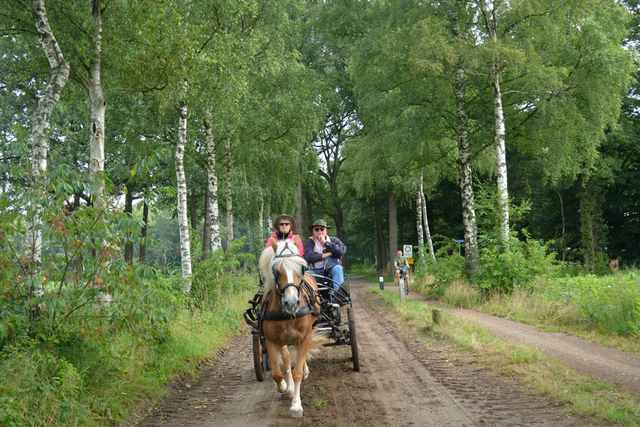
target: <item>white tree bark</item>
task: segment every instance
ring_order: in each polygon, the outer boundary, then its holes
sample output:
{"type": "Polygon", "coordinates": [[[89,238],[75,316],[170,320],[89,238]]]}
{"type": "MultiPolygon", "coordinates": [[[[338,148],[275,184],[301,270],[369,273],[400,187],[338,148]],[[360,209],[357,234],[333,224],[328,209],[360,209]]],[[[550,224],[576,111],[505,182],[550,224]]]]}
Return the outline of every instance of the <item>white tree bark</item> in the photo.
{"type": "Polygon", "coordinates": [[[101,62],[102,40],[102,9],[101,0],[92,0],[92,14],[94,26],[93,45],[93,54],[90,66],[88,84],[86,85],[89,97],[91,109],[90,118],[90,162],[89,167],[90,177],[94,187],[94,204],[101,217],[105,207],[104,198],[104,191],[105,187],[103,175],[105,160],[104,149],[105,127],[105,118],[106,104],[101,83],[101,62]]]}
{"type": "Polygon", "coordinates": [[[426,236],[426,239],[431,257],[434,261],[436,260],[431,236],[427,213],[426,199],[423,192],[422,195],[422,205],[423,213],[422,217],[424,222],[424,228],[426,236]]]}
{"type": "Polygon", "coordinates": [[[212,253],[222,247],[221,241],[218,199],[218,178],[216,168],[216,146],[212,126],[212,114],[210,109],[207,109],[206,114],[207,120],[205,120],[207,140],[207,149],[208,155],[207,159],[208,165],[208,178],[209,204],[208,208],[211,234],[211,243],[210,245],[212,253]]]}
{"type": "Polygon", "coordinates": [[[265,237],[266,233],[265,234],[264,221],[264,208],[265,204],[264,199],[264,194],[261,190],[261,202],[259,210],[259,228],[258,232],[259,237],[259,241],[265,237]]]}
{"type": "Polygon", "coordinates": [[[187,201],[187,188],[184,167],[184,152],[186,144],[186,140],[188,119],[188,108],[184,100],[179,107],[179,128],[178,137],[175,154],[175,160],[177,180],[178,205],[177,203],[180,237],[181,263],[182,268],[183,290],[184,294],[189,294],[191,289],[191,277],[192,273],[191,264],[190,239],[190,230],[188,218],[187,201]]]}
{"type": "MultiPolygon", "coordinates": [[[[39,99],[33,114],[31,136],[32,151],[31,156],[31,175],[32,185],[35,185],[42,180],[47,167],[48,147],[46,133],[49,127],[49,120],[51,112],[59,100],[62,92],[69,78],[70,68],[62,53],[48,21],[44,0],[34,0],[32,4],[32,13],[39,38],[51,69],[50,79],[42,95],[39,99]]],[[[29,265],[39,269],[41,263],[42,243],[42,229],[41,206],[36,204],[32,216],[28,219],[27,246],[26,253],[29,265]]],[[[36,297],[42,296],[44,292],[42,284],[31,290],[31,294],[36,297]]]]}
{"type": "Polygon", "coordinates": [[[417,224],[417,229],[419,248],[419,257],[420,261],[423,265],[425,264],[424,243],[424,233],[422,215],[422,196],[421,198],[422,190],[422,181],[420,184],[420,188],[416,196],[417,224]]]}
{"type": "MultiPolygon", "coordinates": [[[[506,132],[500,81],[499,55],[496,51],[492,60],[490,71],[490,78],[493,92],[495,134],[495,142],[497,177],[497,188],[500,201],[501,218],[500,225],[500,235],[503,245],[508,246],[509,230],[509,214],[506,157],[506,132]]],[[[496,5],[492,8],[484,1],[480,2],[485,19],[485,25],[492,41],[496,47],[498,41],[496,5]]]]}
{"type": "Polygon", "coordinates": [[[225,141],[226,165],[226,191],[227,213],[227,241],[229,247],[234,239],[233,226],[233,206],[232,183],[232,166],[231,153],[230,140],[228,137],[225,141]]]}
{"type": "MultiPolygon", "coordinates": [[[[48,21],[44,0],[34,0],[32,12],[36,30],[51,69],[50,79],[42,95],[39,99],[32,118],[31,143],[32,148],[31,159],[31,175],[32,183],[35,184],[41,180],[47,167],[48,145],[46,134],[49,127],[49,118],[52,110],[59,101],[62,92],[69,78],[70,68],[62,53],[48,21]]],[[[30,260],[29,264],[41,264],[42,240],[42,224],[40,206],[35,206],[34,215],[28,219],[29,230],[27,234],[27,255],[30,260]]],[[[42,296],[42,288],[34,292],[42,296]]]]}
{"type": "Polygon", "coordinates": [[[477,229],[474,203],[474,194],[471,161],[471,157],[468,124],[468,119],[466,109],[466,95],[465,72],[463,68],[459,67],[454,77],[454,92],[456,99],[456,115],[458,122],[456,131],[458,142],[458,160],[462,206],[466,266],[469,273],[480,272],[479,253],[477,242],[477,229]]]}
{"type": "Polygon", "coordinates": [[[429,226],[428,220],[426,203],[426,199],[424,195],[422,182],[420,183],[421,191],[420,195],[422,200],[422,216],[424,224],[424,228],[431,258],[435,261],[436,260],[431,236],[429,226]]]}

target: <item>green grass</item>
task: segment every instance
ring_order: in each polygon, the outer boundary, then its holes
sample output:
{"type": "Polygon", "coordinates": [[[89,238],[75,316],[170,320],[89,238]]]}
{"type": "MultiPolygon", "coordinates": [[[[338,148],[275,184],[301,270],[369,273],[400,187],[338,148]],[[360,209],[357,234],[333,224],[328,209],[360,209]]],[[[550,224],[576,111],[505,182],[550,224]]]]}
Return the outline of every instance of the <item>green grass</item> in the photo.
{"type": "Polygon", "coordinates": [[[162,343],[143,340],[126,328],[91,331],[98,336],[86,341],[79,335],[70,335],[68,343],[50,343],[46,346],[36,342],[17,348],[7,348],[0,356],[0,425],[15,426],[111,426],[129,418],[143,399],[159,400],[167,391],[165,385],[179,376],[194,377],[198,375],[199,364],[215,354],[216,349],[224,346],[228,338],[241,332],[239,327],[246,302],[254,293],[249,290],[241,290],[223,301],[215,310],[203,309],[187,309],[185,304],[176,304],[170,315],[168,340],[162,343]]]}
{"type": "Polygon", "coordinates": [[[426,277],[414,282],[411,289],[431,299],[439,299],[454,306],[473,309],[539,327],[548,331],[567,333],[616,349],[640,355],[640,336],[628,333],[634,329],[629,325],[630,321],[638,322],[639,312],[633,318],[633,303],[635,299],[639,311],[640,305],[636,292],[640,293],[635,273],[631,272],[626,278],[619,277],[620,273],[602,278],[584,276],[571,280],[563,279],[556,283],[550,284],[541,280],[531,286],[535,291],[515,290],[511,294],[499,293],[484,294],[467,281],[457,280],[449,283],[437,296],[432,289],[433,278],[426,277]],[[615,331],[628,332],[623,335],[615,331]]]}
{"type": "MultiPolygon", "coordinates": [[[[363,277],[363,279],[368,281],[375,282],[379,283],[379,277],[381,276],[375,273],[369,273],[363,277]]],[[[384,275],[383,278],[385,284],[393,284],[395,280],[395,277],[388,275],[384,275]]]]}
{"type": "Polygon", "coordinates": [[[599,381],[589,376],[569,369],[535,349],[498,338],[485,328],[479,327],[469,320],[457,318],[452,309],[442,308],[441,322],[437,325],[431,322],[433,308],[419,301],[407,300],[401,303],[395,292],[381,291],[376,287],[372,286],[367,289],[372,293],[379,296],[383,305],[392,315],[428,342],[435,335],[449,339],[472,359],[492,367],[493,371],[506,376],[516,377],[522,385],[536,394],[550,398],[562,406],[565,413],[571,413],[593,418],[596,422],[611,423],[618,426],[640,426],[640,397],[623,392],[618,386],[599,381]]]}

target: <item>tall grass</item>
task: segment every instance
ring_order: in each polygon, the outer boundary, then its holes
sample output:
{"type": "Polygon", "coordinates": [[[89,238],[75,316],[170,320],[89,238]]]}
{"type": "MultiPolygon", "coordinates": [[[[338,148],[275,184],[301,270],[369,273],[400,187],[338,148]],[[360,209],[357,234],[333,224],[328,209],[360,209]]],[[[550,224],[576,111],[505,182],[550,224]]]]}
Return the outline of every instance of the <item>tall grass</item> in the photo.
{"type": "MultiPolygon", "coordinates": [[[[93,331],[90,337],[77,332],[71,332],[55,341],[46,343],[30,341],[18,346],[6,347],[0,357],[0,426],[103,426],[116,424],[128,418],[142,398],[156,399],[166,392],[165,384],[178,375],[193,376],[197,374],[199,363],[215,354],[216,349],[224,345],[228,337],[239,334],[242,314],[255,286],[253,276],[225,273],[233,278],[234,285],[216,303],[194,304],[193,300],[175,291],[157,295],[157,305],[169,308],[165,335],[167,339],[157,340],[142,338],[136,329],[109,326],[93,331]]],[[[178,289],[179,285],[166,287],[178,289]]]]}

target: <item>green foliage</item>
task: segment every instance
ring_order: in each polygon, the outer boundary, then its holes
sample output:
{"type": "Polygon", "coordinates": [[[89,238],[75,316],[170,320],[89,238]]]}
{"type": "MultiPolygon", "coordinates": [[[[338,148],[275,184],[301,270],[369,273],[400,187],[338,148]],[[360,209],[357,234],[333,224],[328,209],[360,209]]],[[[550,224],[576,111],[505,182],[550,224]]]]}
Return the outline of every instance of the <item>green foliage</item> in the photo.
{"type": "Polygon", "coordinates": [[[436,256],[437,262],[433,262],[428,256],[427,260],[426,271],[431,274],[434,278],[433,282],[429,285],[430,289],[429,293],[437,297],[442,297],[447,287],[452,283],[466,278],[465,273],[466,269],[465,264],[465,258],[459,254],[459,244],[455,240],[436,235],[437,236],[433,236],[434,246],[438,248],[436,251],[436,256]]]}
{"type": "MultiPolygon", "coordinates": [[[[21,200],[2,196],[1,203],[6,207],[0,217],[3,231],[0,235],[0,264],[3,268],[0,274],[0,347],[17,343],[27,336],[44,342],[62,339],[72,331],[89,337],[90,333],[112,327],[138,328],[145,339],[167,340],[163,329],[168,319],[162,308],[152,303],[157,292],[163,292],[163,282],[158,280],[158,271],[145,266],[129,266],[120,259],[120,244],[127,234],[138,235],[139,221],[109,208],[101,212],[92,206],[70,206],[67,201],[80,191],[93,191],[90,183],[70,179],[69,169],[63,165],[53,170],[48,178],[25,191],[21,200]],[[45,225],[43,229],[43,249],[40,263],[30,260],[28,249],[23,247],[22,241],[27,232],[27,223],[22,220],[24,203],[27,207],[26,217],[39,217],[45,225]],[[99,293],[109,294],[118,303],[105,306],[97,305],[96,298],[99,293]]],[[[25,172],[17,169],[16,174],[25,172]]]]}
{"type": "Polygon", "coordinates": [[[479,286],[486,290],[494,290],[504,292],[510,292],[516,289],[522,289],[531,290],[536,277],[554,277],[558,275],[560,264],[555,261],[556,256],[554,252],[550,252],[549,247],[550,243],[543,243],[542,241],[529,238],[524,241],[517,239],[513,234],[509,241],[509,247],[504,250],[498,241],[493,241],[491,245],[485,240],[486,245],[483,249],[481,255],[482,274],[478,279],[479,286]]]}
{"type": "Polygon", "coordinates": [[[637,335],[640,330],[640,277],[636,271],[625,274],[618,274],[599,277],[592,275],[558,279],[551,281],[546,288],[544,296],[553,300],[570,302],[577,306],[586,323],[606,333],[615,333],[621,336],[637,335]]]}
{"type": "Polygon", "coordinates": [[[366,275],[371,273],[375,271],[376,267],[376,265],[372,265],[367,258],[366,260],[365,258],[365,262],[358,264],[351,264],[349,274],[354,275],[366,275]]]}
{"type": "Polygon", "coordinates": [[[3,379],[0,383],[0,425],[19,426],[82,425],[91,420],[91,414],[85,403],[81,402],[80,391],[84,381],[80,372],[63,357],[56,356],[37,347],[37,343],[33,342],[22,349],[8,347],[0,355],[0,369],[3,373],[3,379]]]}
{"type": "MultiPolygon", "coordinates": [[[[217,309],[223,304],[227,295],[242,289],[251,289],[252,285],[257,290],[258,279],[252,284],[247,281],[237,281],[238,268],[246,255],[236,253],[238,249],[243,247],[245,238],[241,238],[233,241],[226,252],[221,249],[219,249],[212,254],[211,258],[207,260],[194,265],[190,298],[194,305],[200,308],[217,309]]],[[[253,257],[249,253],[248,257],[253,257]]]]}

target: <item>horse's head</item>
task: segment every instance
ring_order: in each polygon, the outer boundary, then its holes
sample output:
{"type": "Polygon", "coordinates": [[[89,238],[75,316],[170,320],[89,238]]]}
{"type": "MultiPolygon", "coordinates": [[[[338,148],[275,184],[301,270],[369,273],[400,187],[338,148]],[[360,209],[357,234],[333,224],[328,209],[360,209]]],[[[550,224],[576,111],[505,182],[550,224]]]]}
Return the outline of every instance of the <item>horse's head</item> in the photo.
{"type": "Polygon", "coordinates": [[[271,238],[271,247],[265,249],[260,260],[260,265],[265,279],[265,292],[272,291],[279,297],[280,306],[287,313],[293,314],[297,312],[301,305],[301,287],[303,280],[305,268],[307,265],[306,261],[299,256],[298,248],[292,240],[281,241],[271,238]]]}

